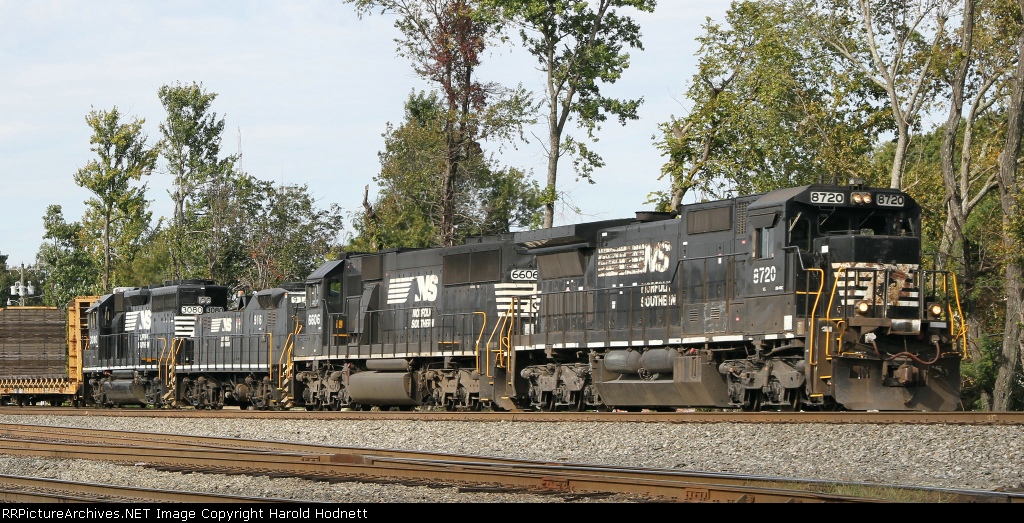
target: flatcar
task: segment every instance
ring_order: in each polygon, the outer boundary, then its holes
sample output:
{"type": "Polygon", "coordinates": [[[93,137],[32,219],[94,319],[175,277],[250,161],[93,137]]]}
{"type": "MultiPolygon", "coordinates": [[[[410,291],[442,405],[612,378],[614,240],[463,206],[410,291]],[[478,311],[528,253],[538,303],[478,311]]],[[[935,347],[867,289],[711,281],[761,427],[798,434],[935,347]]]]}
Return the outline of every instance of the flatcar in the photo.
{"type": "Polygon", "coordinates": [[[67,308],[36,306],[14,306],[0,309],[0,403],[22,405],[46,404],[59,406],[70,401],[79,406],[83,384],[81,369],[83,352],[88,344],[88,332],[85,312],[97,297],[93,296],[82,296],[71,300],[67,308]]]}

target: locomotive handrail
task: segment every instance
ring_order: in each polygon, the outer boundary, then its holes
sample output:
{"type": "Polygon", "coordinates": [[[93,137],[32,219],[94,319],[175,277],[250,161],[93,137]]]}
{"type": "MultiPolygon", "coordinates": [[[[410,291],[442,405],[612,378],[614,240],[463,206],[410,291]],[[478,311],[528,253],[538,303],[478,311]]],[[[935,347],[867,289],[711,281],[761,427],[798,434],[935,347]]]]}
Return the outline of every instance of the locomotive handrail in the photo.
{"type": "Polygon", "coordinates": [[[166,386],[166,378],[165,374],[168,372],[166,368],[166,360],[164,359],[167,349],[167,339],[162,337],[158,337],[154,339],[162,343],[164,345],[158,351],[159,354],[158,359],[158,377],[166,386]]]}
{"type": "MultiPolygon", "coordinates": [[[[278,365],[283,368],[285,367],[285,361],[287,361],[287,366],[290,373],[292,366],[292,356],[294,349],[295,340],[301,332],[303,326],[296,315],[292,317],[295,321],[295,326],[294,331],[290,332],[284,343],[282,350],[279,356],[278,365]]],[[[279,379],[278,388],[283,387],[283,378],[285,373],[283,372],[279,379]]]]}
{"type": "Polygon", "coordinates": [[[273,332],[266,333],[268,342],[267,345],[267,360],[268,376],[272,384],[273,382],[274,378],[273,351],[273,332]]]}
{"type": "Polygon", "coordinates": [[[831,350],[832,339],[831,332],[832,327],[831,322],[836,321],[842,321],[842,318],[834,319],[831,316],[832,308],[839,282],[843,272],[847,271],[848,267],[844,266],[839,266],[835,272],[833,284],[826,312],[825,321],[829,323],[829,332],[830,334],[825,337],[826,341],[824,354],[827,360],[830,360],[832,355],[831,350]]]}
{"type": "MultiPolygon", "coordinates": [[[[962,307],[959,295],[959,287],[955,273],[950,271],[946,274],[952,278],[952,282],[954,298],[954,302],[957,308],[957,314],[961,327],[959,332],[954,331],[953,324],[953,316],[950,310],[950,332],[954,339],[960,339],[962,344],[962,358],[969,358],[967,333],[968,335],[968,328],[962,311],[962,307]]],[[[944,293],[948,293],[947,284],[947,279],[943,278],[944,293]]]]}
{"type": "MultiPolygon", "coordinates": [[[[512,337],[515,333],[515,324],[517,316],[513,311],[519,311],[519,297],[512,297],[508,309],[500,315],[498,320],[485,346],[490,347],[494,339],[496,333],[498,336],[498,348],[492,351],[488,349],[488,355],[491,351],[496,354],[495,363],[495,368],[505,368],[505,357],[506,352],[510,353],[512,349],[512,337]],[[507,324],[507,337],[505,333],[506,328],[507,324]]],[[[491,367],[486,363],[489,363],[489,355],[485,364],[486,376],[490,378],[495,377],[491,373],[491,367]]]]}
{"type": "MultiPolygon", "coordinates": [[[[476,365],[475,371],[479,372],[480,341],[483,339],[483,335],[486,329],[487,320],[487,316],[485,312],[476,311],[471,314],[482,316],[483,319],[480,331],[477,338],[474,349],[474,361],[476,365]]],[[[485,364],[486,367],[486,361],[485,364]]]]}
{"type": "Polygon", "coordinates": [[[818,290],[814,293],[816,297],[814,304],[811,310],[811,315],[808,329],[809,345],[809,355],[810,353],[809,363],[812,368],[812,377],[813,375],[813,367],[817,366],[815,347],[815,340],[817,336],[817,320],[816,316],[822,292],[824,288],[825,280],[825,273],[823,269],[817,268],[806,269],[809,272],[818,272],[820,273],[818,290]]]}

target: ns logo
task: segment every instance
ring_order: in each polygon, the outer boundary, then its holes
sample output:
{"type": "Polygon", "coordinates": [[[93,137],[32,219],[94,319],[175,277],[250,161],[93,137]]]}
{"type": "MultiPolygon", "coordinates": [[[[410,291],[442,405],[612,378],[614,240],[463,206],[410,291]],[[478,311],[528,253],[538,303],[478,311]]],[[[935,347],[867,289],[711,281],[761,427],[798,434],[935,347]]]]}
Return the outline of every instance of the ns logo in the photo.
{"type": "Polygon", "coordinates": [[[392,278],[389,283],[388,294],[388,304],[406,303],[410,297],[410,291],[413,291],[411,297],[413,302],[432,302],[437,300],[439,277],[435,274],[426,274],[422,275],[392,278]]]}

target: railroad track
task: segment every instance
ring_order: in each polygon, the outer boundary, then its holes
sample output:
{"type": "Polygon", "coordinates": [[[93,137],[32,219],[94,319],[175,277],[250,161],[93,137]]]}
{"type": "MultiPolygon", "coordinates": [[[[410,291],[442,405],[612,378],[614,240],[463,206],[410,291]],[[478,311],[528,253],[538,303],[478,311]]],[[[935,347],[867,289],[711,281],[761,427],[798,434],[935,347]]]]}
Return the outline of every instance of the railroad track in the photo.
{"type": "Polygon", "coordinates": [[[830,424],[952,424],[975,425],[1024,425],[1024,412],[747,412],[553,412],[458,412],[436,411],[384,411],[348,412],[291,410],[285,411],[261,411],[230,409],[216,410],[123,408],[109,409],[57,407],[6,407],[0,407],[0,415],[39,415],[140,417],[331,420],[389,420],[455,421],[593,422],[709,423],[807,423],[830,424]]]}
{"type": "MultiPolygon", "coordinates": [[[[52,503],[56,502],[105,503],[171,502],[176,503],[230,503],[234,504],[267,503],[295,503],[296,500],[266,498],[174,490],[161,490],[106,484],[8,475],[0,475],[0,501],[10,503],[52,503]]],[[[80,519],[91,519],[104,516],[96,513],[79,515],[80,519]]],[[[15,512],[14,516],[29,519],[38,519],[28,514],[20,515],[15,512]]],[[[113,517],[106,517],[103,519],[116,519],[113,517]]],[[[122,510],[117,510],[118,514],[122,514],[122,510]]]]}
{"type": "Polygon", "coordinates": [[[413,451],[388,450],[199,436],[24,425],[0,425],[0,454],[57,458],[99,460],[167,470],[227,474],[265,475],[323,481],[362,481],[417,485],[454,486],[469,490],[518,491],[566,496],[589,496],[628,494],[652,500],[719,502],[866,502],[891,501],[938,502],[1024,502],[1024,494],[1000,492],[883,485],[661,469],[573,464],[413,451]]]}

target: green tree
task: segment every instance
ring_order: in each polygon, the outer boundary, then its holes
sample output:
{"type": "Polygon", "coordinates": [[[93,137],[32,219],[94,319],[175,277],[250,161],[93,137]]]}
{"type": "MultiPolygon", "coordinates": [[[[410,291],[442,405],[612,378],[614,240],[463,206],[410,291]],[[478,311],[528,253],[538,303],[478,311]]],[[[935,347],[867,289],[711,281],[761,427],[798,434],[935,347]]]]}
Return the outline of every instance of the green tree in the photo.
{"type": "Polygon", "coordinates": [[[800,6],[800,19],[809,22],[805,26],[812,31],[818,41],[824,42],[886,93],[892,118],[896,129],[896,141],[890,175],[890,187],[903,188],[903,170],[912,134],[920,129],[920,116],[934,96],[937,85],[935,64],[943,40],[947,37],[945,25],[959,0],[913,0],[898,2],[886,0],[793,0],[795,5],[800,6]]]}
{"type": "Polygon", "coordinates": [[[694,104],[688,115],[661,124],[662,136],[658,144],[667,158],[662,175],[671,179],[671,192],[654,194],[662,210],[676,210],[689,190],[718,198],[729,193],[748,194],[801,184],[844,181],[852,177],[864,177],[873,144],[872,137],[888,123],[875,107],[880,93],[857,72],[840,67],[835,59],[808,40],[806,26],[784,2],[735,2],[727,13],[724,26],[708,20],[699,39],[698,69],[685,96],[694,104]]]}
{"type": "Polygon", "coordinates": [[[218,94],[205,91],[201,83],[164,85],[157,92],[168,117],[159,126],[162,137],[160,150],[167,163],[167,169],[173,178],[173,189],[170,193],[174,204],[168,235],[172,272],[175,278],[188,277],[211,277],[224,243],[222,222],[224,213],[218,204],[224,201],[224,187],[237,160],[236,156],[219,157],[225,121],[210,109],[218,94]]]}
{"type": "Polygon", "coordinates": [[[559,197],[557,186],[558,161],[566,153],[572,157],[577,175],[593,184],[592,171],[604,165],[603,158],[584,141],[566,133],[566,126],[572,120],[586,132],[591,141],[596,141],[595,133],[611,114],[622,124],[638,118],[637,110],[643,99],[627,100],[612,98],[602,93],[602,86],[615,83],[629,66],[630,55],[622,50],[626,46],[642,50],[640,27],[633,19],[621,13],[628,7],[641,12],[654,12],[655,0],[487,0],[484,4],[498,9],[505,19],[521,27],[520,34],[524,46],[539,62],[541,70],[546,74],[544,102],[547,107],[547,183],[545,189],[543,227],[549,228],[553,225],[555,204],[559,197]]]}
{"type": "Polygon", "coordinates": [[[442,168],[437,170],[434,179],[440,190],[437,205],[437,243],[447,246],[456,243],[458,236],[460,189],[465,187],[475,168],[483,161],[481,143],[487,140],[503,142],[520,133],[531,103],[522,88],[506,89],[495,83],[483,83],[477,77],[481,56],[489,41],[497,36],[498,26],[492,15],[475,0],[345,0],[354,5],[361,16],[376,10],[397,15],[395,25],[403,36],[396,39],[399,54],[411,60],[416,73],[435,86],[442,97],[437,119],[443,141],[442,168]]]}
{"type": "Polygon", "coordinates": [[[86,201],[90,214],[90,222],[97,226],[101,242],[100,253],[102,261],[101,289],[109,293],[113,261],[132,258],[129,252],[115,253],[113,231],[118,233],[117,241],[119,245],[129,246],[138,239],[129,236],[139,234],[141,227],[135,221],[145,209],[147,205],[145,198],[146,185],[133,186],[142,176],[150,174],[156,163],[158,154],[157,150],[146,145],[147,137],[142,129],[143,119],[134,118],[122,124],[120,111],[115,106],[111,111],[93,110],[86,117],[86,121],[93,130],[91,150],[98,156],[74,174],[76,184],[93,192],[94,197],[86,201]],[[115,254],[119,254],[122,259],[112,260],[115,254]]]}
{"type": "MultiPolygon", "coordinates": [[[[440,244],[444,192],[436,181],[436,173],[445,167],[446,145],[444,131],[444,106],[437,93],[412,93],[406,103],[406,121],[399,127],[389,126],[385,135],[385,150],[380,153],[381,173],[374,178],[380,190],[374,202],[369,202],[369,185],[364,192],[364,212],[353,221],[357,235],[350,243],[349,248],[366,251],[400,247],[425,247],[440,244]]],[[[485,158],[482,153],[475,153],[461,164],[462,173],[453,194],[458,212],[454,217],[455,242],[468,236],[509,232],[511,228],[536,224],[540,205],[538,185],[518,169],[496,167],[493,160],[485,158]]]]}
{"type": "Polygon", "coordinates": [[[37,262],[45,268],[47,276],[43,288],[43,303],[49,306],[64,307],[76,296],[97,294],[100,290],[97,285],[100,275],[101,267],[96,258],[87,251],[88,240],[86,228],[78,222],[69,223],[64,220],[61,205],[49,205],[43,220],[45,232],[44,241],[37,252],[37,262]]]}
{"type": "Polygon", "coordinates": [[[305,281],[306,277],[327,259],[329,254],[339,247],[339,235],[342,229],[341,209],[335,204],[320,209],[305,185],[274,186],[270,183],[248,178],[244,190],[237,194],[239,202],[246,201],[257,211],[248,214],[249,219],[240,230],[245,262],[239,267],[237,288],[248,290],[264,289],[287,281],[305,281]]]}

